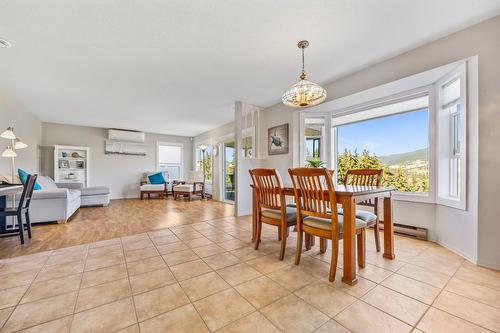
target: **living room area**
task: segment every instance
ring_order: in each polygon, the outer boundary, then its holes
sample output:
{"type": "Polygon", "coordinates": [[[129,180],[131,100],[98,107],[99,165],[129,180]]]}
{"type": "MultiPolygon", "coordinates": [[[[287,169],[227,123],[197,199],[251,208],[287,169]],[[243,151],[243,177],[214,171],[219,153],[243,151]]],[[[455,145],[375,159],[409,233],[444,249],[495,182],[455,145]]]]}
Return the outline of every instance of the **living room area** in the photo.
{"type": "Polygon", "coordinates": [[[500,56],[500,4],[495,0],[474,3],[449,0],[406,2],[392,0],[244,2],[114,1],[28,2],[8,0],[0,5],[0,322],[0,332],[425,332],[500,332],[500,226],[495,205],[498,197],[500,56]]]}

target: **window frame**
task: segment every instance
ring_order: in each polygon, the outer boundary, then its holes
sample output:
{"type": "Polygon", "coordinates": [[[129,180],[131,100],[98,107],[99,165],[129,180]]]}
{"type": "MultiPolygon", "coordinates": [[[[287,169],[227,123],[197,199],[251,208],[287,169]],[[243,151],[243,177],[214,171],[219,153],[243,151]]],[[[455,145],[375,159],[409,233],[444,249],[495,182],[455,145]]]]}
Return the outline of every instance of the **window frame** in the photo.
{"type": "Polygon", "coordinates": [[[184,177],[184,145],[183,143],[175,142],[171,142],[157,141],[156,144],[156,171],[161,171],[159,157],[159,147],[162,146],[171,146],[180,147],[180,160],[181,162],[179,164],[175,163],[169,163],[165,165],[169,166],[179,167],[179,179],[171,178],[169,174],[169,180],[182,180],[184,177]]]}

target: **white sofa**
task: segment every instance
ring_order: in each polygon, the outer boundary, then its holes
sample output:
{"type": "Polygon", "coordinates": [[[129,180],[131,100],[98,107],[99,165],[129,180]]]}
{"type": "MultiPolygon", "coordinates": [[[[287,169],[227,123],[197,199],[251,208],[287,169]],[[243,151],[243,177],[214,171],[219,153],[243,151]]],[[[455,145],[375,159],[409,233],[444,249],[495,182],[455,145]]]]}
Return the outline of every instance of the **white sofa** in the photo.
{"type": "Polygon", "coordinates": [[[33,192],[32,200],[30,206],[30,217],[32,223],[56,221],[61,222],[65,222],[82,206],[100,205],[105,206],[109,205],[110,195],[109,188],[101,186],[84,188],[81,183],[55,183],[50,177],[38,176],[37,183],[43,188],[33,192]]]}

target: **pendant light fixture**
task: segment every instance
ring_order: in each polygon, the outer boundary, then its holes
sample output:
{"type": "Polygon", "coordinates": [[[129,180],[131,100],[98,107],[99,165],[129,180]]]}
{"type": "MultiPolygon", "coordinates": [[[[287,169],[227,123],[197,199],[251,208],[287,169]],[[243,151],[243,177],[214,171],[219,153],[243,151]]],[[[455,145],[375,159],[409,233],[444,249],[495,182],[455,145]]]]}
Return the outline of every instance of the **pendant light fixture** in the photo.
{"type": "Polygon", "coordinates": [[[306,79],[306,76],[304,68],[304,49],[309,46],[309,42],[306,40],[301,40],[297,46],[302,50],[302,72],[300,76],[300,80],[296,83],[288,88],[282,96],[282,102],[286,105],[292,107],[305,107],[320,104],[326,99],[326,90],[319,85],[306,79]]]}

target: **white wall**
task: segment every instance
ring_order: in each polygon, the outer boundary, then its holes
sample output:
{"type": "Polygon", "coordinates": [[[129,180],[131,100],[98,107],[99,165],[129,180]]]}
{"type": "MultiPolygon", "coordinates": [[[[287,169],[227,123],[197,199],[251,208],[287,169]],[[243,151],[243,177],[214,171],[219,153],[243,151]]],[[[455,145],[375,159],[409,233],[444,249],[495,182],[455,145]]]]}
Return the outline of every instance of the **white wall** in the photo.
{"type": "MultiPolygon", "coordinates": [[[[37,147],[41,141],[42,134],[41,121],[32,114],[4,96],[0,95],[0,132],[3,132],[8,126],[13,126],[15,134],[25,143],[29,145],[27,148],[17,151],[18,156],[15,160],[16,164],[16,169],[21,168],[29,172],[35,173],[38,172],[38,160],[37,147]]],[[[0,158],[0,175],[11,176],[11,158],[0,158]]],[[[0,154],[10,144],[10,140],[0,138],[0,154]]],[[[14,172],[17,174],[17,170],[14,172]]]]}
{"type": "MultiPolygon", "coordinates": [[[[223,194],[221,191],[222,171],[223,163],[222,159],[223,157],[221,143],[221,139],[235,134],[235,123],[234,121],[216,128],[210,131],[201,134],[193,138],[193,156],[194,156],[196,147],[194,146],[201,144],[210,144],[217,147],[219,151],[218,156],[214,157],[213,172],[213,199],[221,201],[223,194]]],[[[193,157],[193,169],[195,166],[195,161],[193,157]]]]}
{"type": "MultiPolygon", "coordinates": [[[[478,145],[479,149],[478,181],[469,185],[468,210],[466,212],[450,208],[436,208],[426,204],[396,203],[394,210],[396,222],[417,225],[426,225],[437,241],[453,250],[473,259],[477,256],[478,263],[487,266],[500,268],[500,221],[496,207],[500,193],[499,186],[500,155],[498,151],[500,116],[500,40],[497,35],[500,30],[500,16],[496,17],[418,48],[345,77],[325,86],[328,94],[328,101],[374,87],[476,55],[479,59],[479,111],[478,115],[479,131],[478,145]],[[474,201],[478,203],[477,210],[478,218],[477,239],[470,227],[475,224],[474,201]],[[474,186],[478,187],[478,198],[474,197],[474,186]]],[[[263,111],[261,120],[263,124],[261,139],[263,145],[267,144],[266,132],[268,127],[287,122],[293,122],[293,111],[281,105],[276,105],[263,111]]],[[[282,173],[290,166],[297,163],[296,158],[292,154],[269,157],[263,162],[263,166],[276,168],[282,173]]],[[[468,177],[471,182],[477,181],[472,177],[468,177]]],[[[473,173],[474,169],[469,167],[469,171],[473,173]]]]}
{"type": "Polygon", "coordinates": [[[154,171],[156,167],[156,145],[157,141],[178,143],[184,144],[184,177],[186,177],[188,171],[192,169],[192,140],[187,137],[173,136],[158,134],[146,133],[146,138],[145,143],[147,150],[146,156],[115,155],[106,155],[104,152],[104,143],[107,137],[107,129],[101,128],[78,126],[64,125],[44,122],[42,125],[42,142],[43,146],[64,145],[84,146],[90,147],[89,170],[90,185],[105,185],[111,187],[111,198],[134,198],[139,196],[139,183],[144,172],[154,171]]]}

